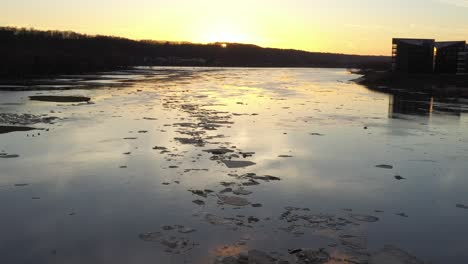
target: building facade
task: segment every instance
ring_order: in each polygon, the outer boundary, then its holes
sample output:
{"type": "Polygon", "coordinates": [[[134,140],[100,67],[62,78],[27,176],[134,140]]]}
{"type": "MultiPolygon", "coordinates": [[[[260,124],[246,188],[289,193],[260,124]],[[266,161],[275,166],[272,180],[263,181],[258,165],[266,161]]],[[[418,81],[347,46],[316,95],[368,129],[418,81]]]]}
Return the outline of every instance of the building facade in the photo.
{"type": "Polygon", "coordinates": [[[394,38],[392,44],[392,70],[397,72],[412,73],[432,73],[434,70],[434,61],[435,39],[412,39],[394,38]]]}
{"type": "Polygon", "coordinates": [[[460,61],[459,56],[463,59],[463,52],[465,52],[466,46],[466,41],[451,41],[449,42],[435,42],[435,59],[434,72],[439,73],[454,74],[458,72],[458,66],[460,61]]]}
{"type": "Polygon", "coordinates": [[[433,39],[418,39],[394,38],[392,42],[392,71],[406,73],[426,73],[449,74],[468,74],[468,46],[466,41],[449,41],[437,42],[433,39]]]}
{"type": "Polygon", "coordinates": [[[458,57],[457,70],[457,74],[462,75],[468,75],[468,45],[466,46],[465,47],[465,51],[459,52],[458,57]]]}

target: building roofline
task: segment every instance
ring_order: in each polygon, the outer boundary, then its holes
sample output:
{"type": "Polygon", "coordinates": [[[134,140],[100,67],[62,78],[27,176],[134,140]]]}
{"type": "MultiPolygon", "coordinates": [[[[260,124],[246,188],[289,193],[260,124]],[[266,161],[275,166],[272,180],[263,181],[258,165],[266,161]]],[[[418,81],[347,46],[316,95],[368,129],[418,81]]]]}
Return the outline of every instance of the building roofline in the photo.
{"type": "Polygon", "coordinates": [[[435,47],[438,48],[443,48],[452,46],[456,46],[461,45],[464,49],[466,45],[466,41],[440,41],[442,42],[437,41],[435,44],[435,47]]]}
{"type": "Polygon", "coordinates": [[[435,39],[431,39],[419,38],[393,38],[393,40],[413,40],[428,41],[435,41],[435,39]]]}
{"type": "Polygon", "coordinates": [[[466,45],[466,41],[465,40],[461,40],[459,41],[436,41],[436,43],[465,43],[466,45]]]}
{"type": "Polygon", "coordinates": [[[424,47],[430,46],[434,46],[435,44],[435,39],[413,39],[397,38],[393,38],[392,43],[395,44],[406,44],[416,46],[422,46],[420,47],[426,46],[424,47]]]}

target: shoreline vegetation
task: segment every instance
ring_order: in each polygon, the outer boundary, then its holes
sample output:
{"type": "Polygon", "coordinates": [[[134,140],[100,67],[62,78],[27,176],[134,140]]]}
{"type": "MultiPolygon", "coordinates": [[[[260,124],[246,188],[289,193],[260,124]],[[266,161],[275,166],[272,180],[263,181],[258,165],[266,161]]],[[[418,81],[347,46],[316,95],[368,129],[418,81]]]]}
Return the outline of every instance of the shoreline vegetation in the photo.
{"type": "Polygon", "coordinates": [[[264,48],[255,45],[234,43],[222,43],[200,44],[184,42],[176,42],[145,40],[138,41],[124,38],[109,36],[93,36],[66,31],[44,31],[32,29],[9,27],[0,27],[0,56],[2,60],[0,67],[0,79],[3,83],[8,82],[13,84],[16,80],[72,74],[86,74],[107,71],[128,69],[135,66],[190,66],[213,67],[303,67],[326,68],[359,68],[386,69],[390,62],[390,57],[382,56],[366,56],[311,52],[289,49],[264,48]]]}
{"type": "MultiPolygon", "coordinates": [[[[112,85],[112,78],[98,75],[121,70],[122,74],[142,74],[149,78],[154,75],[154,70],[137,68],[141,66],[219,67],[240,67],[277,68],[281,67],[330,68],[349,68],[351,73],[363,76],[352,81],[376,91],[387,92],[398,91],[421,92],[445,96],[455,96],[468,97],[468,75],[411,74],[397,73],[388,71],[391,59],[385,56],[368,56],[310,52],[288,49],[263,48],[255,45],[234,43],[219,43],[203,44],[146,40],[139,41],[111,36],[93,36],[66,31],[44,31],[32,29],[9,27],[0,27],[0,55],[2,59],[0,66],[0,90],[14,90],[69,89],[77,86],[99,87],[105,84],[112,85]]],[[[119,83],[130,81],[122,79],[119,83]]]]}
{"type": "Polygon", "coordinates": [[[358,69],[349,71],[354,74],[361,75],[363,76],[353,80],[354,82],[365,86],[373,90],[387,93],[396,91],[400,92],[404,91],[413,92],[419,92],[432,94],[440,96],[453,96],[468,97],[468,75],[442,74],[414,74],[400,73],[388,71],[370,70],[363,70],[358,69]]]}

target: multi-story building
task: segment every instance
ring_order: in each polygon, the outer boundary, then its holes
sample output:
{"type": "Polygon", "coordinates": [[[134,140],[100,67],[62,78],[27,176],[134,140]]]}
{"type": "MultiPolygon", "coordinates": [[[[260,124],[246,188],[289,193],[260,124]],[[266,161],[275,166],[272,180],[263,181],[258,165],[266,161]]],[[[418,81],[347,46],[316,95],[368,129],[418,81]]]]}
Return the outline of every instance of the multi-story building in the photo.
{"type": "Polygon", "coordinates": [[[458,69],[459,60],[459,56],[463,58],[464,55],[461,53],[465,52],[466,45],[466,41],[448,41],[444,42],[435,42],[435,60],[434,73],[442,73],[453,74],[457,73],[458,69]]]}
{"type": "Polygon", "coordinates": [[[392,56],[392,70],[397,72],[414,73],[432,73],[434,69],[434,61],[435,39],[410,39],[396,38],[393,39],[392,56]]]}
{"type": "Polygon", "coordinates": [[[465,50],[458,53],[458,59],[457,70],[457,74],[464,75],[464,74],[468,74],[468,44],[466,47],[465,45],[465,50]]]}
{"type": "Polygon", "coordinates": [[[451,41],[437,42],[433,39],[420,39],[394,38],[392,44],[392,70],[396,72],[411,73],[427,73],[450,74],[468,74],[468,46],[466,41],[451,41]]]}

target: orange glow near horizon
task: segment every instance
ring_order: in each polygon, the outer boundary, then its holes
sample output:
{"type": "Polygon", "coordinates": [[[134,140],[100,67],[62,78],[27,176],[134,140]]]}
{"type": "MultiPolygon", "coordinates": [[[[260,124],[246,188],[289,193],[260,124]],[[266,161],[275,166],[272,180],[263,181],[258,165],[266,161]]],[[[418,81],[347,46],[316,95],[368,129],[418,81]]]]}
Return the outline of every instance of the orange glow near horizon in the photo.
{"type": "Polygon", "coordinates": [[[265,47],[298,49],[309,51],[355,54],[391,55],[391,38],[396,37],[433,38],[444,40],[463,40],[467,38],[468,26],[467,6],[463,0],[437,0],[427,3],[420,0],[391,3],[387,1],[365,0],[344,1],[340,0],[295,0],[291,3],[278,0],[239,0],[234,2],[225,0],[201,0],[197,1],[181,0],[166,1],[160,0],[102,0],[98,1],[88,0],[40,0],[20,0],[3,2],[0,11],[0,25],[5,26],[32,27],[45,30],[72,30],[80,33],[110,35],[125,37],[133,39],[148,39],[166,41],[187,41],[197,43],[240,43],[253,44],[265,47]],[[424,3],[424,9],[419,8],[424,3]]]}
{"type": "Polygon", "coordinates": [[[247,31],[242,28],[234,23],[226,21],[216,23],[212,25],[208,24],[204,25],[200,33],[199,34],[200,42],[207,43],[223,42],[232,43],[247,43],[253,40],[251,36],[248,36],[247,31]]]}

